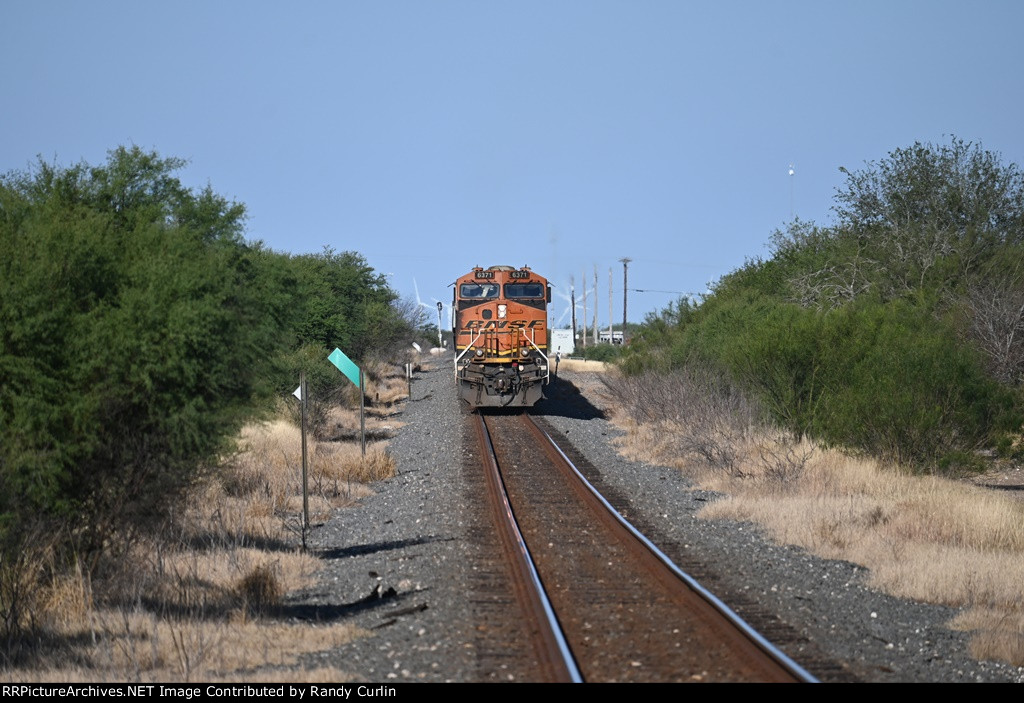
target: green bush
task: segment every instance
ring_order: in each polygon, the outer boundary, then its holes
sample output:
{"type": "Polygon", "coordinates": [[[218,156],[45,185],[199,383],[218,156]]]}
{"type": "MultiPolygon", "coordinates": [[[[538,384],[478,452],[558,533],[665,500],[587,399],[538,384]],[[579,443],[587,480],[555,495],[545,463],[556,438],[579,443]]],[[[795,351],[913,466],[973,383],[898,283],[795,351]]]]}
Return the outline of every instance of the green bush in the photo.
{"type": "Polygon", "coordinates": [[[1019,265],[1024,234],[1024,172],[977,145],[953,138],[948,145],[915,144],[859,171],[842,170],[848,182],[836,194],[838,223],[828,228],[797,220],[772,236],[772,258],[752,261],[723,277],[699,305],[679,303],[648,319],[620,365],[626,373],[685,368],[692,363],[724,373],[756,394],[771,419],[793,433],[927,468],[969,467],[972,453],[1004,436],[1020,436],[1024,373],[1024,288],[1019,265]]]}
{"type": "Polygon", "coordinates": [[[922,467],[952,453],[970,451],[994,439],[994,431],[1012,408],[1012,394],[987,377],[977,353],[957,337],[954,329],[927,311],[901,302],[884,305],[869,305],[835,311],[833,329],[843,333],[831,335],[837,350],[830,375],[826,401],[815,426],[817,434],[830,441],[922,467]]]}
{"type": "Polygon", "coordinates": [[[580,347],[576,353],[585,359],[606,362],[610,362],[614,361],[620,357],[622,353],[622,349],[621,345],[615,345],[607,343],[603,343],[595,345],[589,345],[585,348],[580,347]]]}
{"type": "Polygon", "coordinates": [[[981,359],[948,322],[925,307],[902,301],[881,302],[868,299],[827,311],[809,309],[758,294],[738,294],[734,288],[731,297],[717,296],[707,302],[657,349],[630,352],[622,366],[633,374],[646,367],[683,368],[694,362],[717,369],[753,393],[774,422],[797,436],[808,435],[818,440],[925,467],[951,452],[971,450],[995,438],[995,430],[1014,426],[1013,394],[986,376],[981,359]]]}
{"type": "Polygon", "coordinates": [[[136,150],[116,149],[103,167],[78,166],[61,170],[41,164],[33,174],[7,175],[0,184],[0,249],[5,253],[0,262],[0,434],[0,514],[7,529],[27,516],[45,515],[75,523],[79,550],[97,546],[117,525],[139,526],[160,515],[169,502],[221,448],[251,411],[262,373],[264,355],[275,351],[264,313],[268,310],[253,279],[253,250],[239,238],[244,209],[206,191],[196,194],[182,187],[170,174],[182,164],[136,150]]]}
{"type": "Polygon", "coordinates": [[[5,641],[0,656],[10,655],[30,624],[34,582],[75,562],[91,570],[135,535],[159,525],[188,486],[217,464],[244,422],[274,405],[274,396],[291,392],[305,369],[320,412],[335,388],[348,383],[326,359],[336,345],[361,362],[411,335],[414,320],[393,305],[396,296],[355,252],[292,256],[243,240],[244,208],[206,189],[196,192],[183,187],[174,174],[184,163],[135,148],[112,150],[105,165],[62,168],[42,162],[29,172],[0,176],[0,637],[5,641]],[[38,568],[40,551],[46,551],[45,569],[38,568]]]}
{"type": "Polygon", "coordinates": [[[96,548],[117,527],[141,528],[164,514],[177,494],[225,450],[241,425],[273,396],[294,390],[301,367],[311,375],[311,393],[323,399],[346,382],[325,358],[336,345],[359,361],[412,335],[412,325],[393,304],[396,296],[359,253],[280,254],[243,240],[244,207],[216,195],[209,187],[197,193],[184,187],[173,174],[184,162],[135,149],[119,148],[101,166],[77,165],[65,169],[41,163],[31,171],[0,177],[0,478],[0,537],[17,538],[19,523],[28,516],[74,524],[75,550],[96,548]]]}

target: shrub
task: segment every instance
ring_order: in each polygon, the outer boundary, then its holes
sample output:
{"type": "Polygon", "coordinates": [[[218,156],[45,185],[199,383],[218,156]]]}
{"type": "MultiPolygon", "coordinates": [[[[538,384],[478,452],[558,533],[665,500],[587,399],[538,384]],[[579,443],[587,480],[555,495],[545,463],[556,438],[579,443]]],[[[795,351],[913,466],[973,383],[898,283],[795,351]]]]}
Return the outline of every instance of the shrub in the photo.
{"type": "Polygon", "coordinates": [[[739,459],[747,443],[752,437],[760,417],[760,410],[756,402],[729,381],[727,377],[708,368],[695,365],[668,373],[649,372],[630,376],[602,376],[603,381],[617,401],[619,407],[638,422],[672,426],[671,439],[667,440],[680,457],[695,459],[704,466],[736,474],[740,473],[739,459]]]}
{"type": "MultiPolygon", "coordinates": [[[[926,468],[953,451],[967,452],[994,438],[997,430],[1013,428],[1015,414],[1012,393],[986,376],[981,358],[948,323],[926,307],[899,300],[884,303],[867,299],[823,312],[760,296],[734,296],[730,299],[711,301],[692,322],[676,333],[666,356],[671,368],[682,368],[697,362],[720,369],[753,394],[774,421],[796,437],[808,435],[820,440],[926,468]]],[[[625,368],[630,371],[643,367],[628,358],[625,368]]]]}
{"type": "Polygon", "coordinates": [[[622,346],[605,343],[595,345],[589,345],[585,348],[580,348],[578,352],[584,359],[606,362],[613,361],[621,356],[622,352],[622,346]]]}
{"type": "Polygon", "coordinates": [[[868,306],[836,312],[845,333],[835,341],[848,340],[847,344],[839,347],[827,407],[818,424],[821,435],[833,442],[862,448],[881,456],[918,465],[932,463],[948,453],[969,451],[990,440],[1006,415],[1012,411],[1012,395],[988,377],[976,352],[958,340],[954,329],[928,312],[899,301],[883,306],[868,306]]]}

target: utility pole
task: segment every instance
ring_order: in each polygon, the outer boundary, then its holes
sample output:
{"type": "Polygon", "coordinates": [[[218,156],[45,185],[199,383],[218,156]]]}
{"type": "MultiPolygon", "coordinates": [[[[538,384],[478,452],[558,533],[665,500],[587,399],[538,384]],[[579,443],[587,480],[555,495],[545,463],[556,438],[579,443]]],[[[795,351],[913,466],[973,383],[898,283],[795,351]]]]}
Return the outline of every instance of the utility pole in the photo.
{"type": "Polygon", "coordinates": [[[594,298],[593,334],[593,341],[595,345],[599,343],[598,316],[598,269],[596,263],[594,266],[594,285],[595,289],[594,298]]]}
{"type": "Polygon", "coordinates": [[[586,271],[584,269],[583,276],[583,323],[582,346],[585,354],[585,352],[587,345],[587,310],[586,308],[587,294],[586,271]]]}
{"type": "Polygon", "coordinates": [[[609,344],[614,344],[613,325],[613,269],[609,266],[609,335],[609,344]]]}
{"type": "Polygon", "coordinates": [[[572,336],[574,346],[575,344],[577,329],[577,325],[574,282],[574,279],[571,275],[570,280],[570,294],[571,316],[572,336]]]}
{"type": "Polygon", "coordinates": [[[624,278],[623,289],[623,324],[622,328],[623,332],[623,345],[626,341],[627,319],[628,287],[628,264],[632,260],[626,256],[619,260],[623,263],[624,272],[623,274],[624,278]]]}

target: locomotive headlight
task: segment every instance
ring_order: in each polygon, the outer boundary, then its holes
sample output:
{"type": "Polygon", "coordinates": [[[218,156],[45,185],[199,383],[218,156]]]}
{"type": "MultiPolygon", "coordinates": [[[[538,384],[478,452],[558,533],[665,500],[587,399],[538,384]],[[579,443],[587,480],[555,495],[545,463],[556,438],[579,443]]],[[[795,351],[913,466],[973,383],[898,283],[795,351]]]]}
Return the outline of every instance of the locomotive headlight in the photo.
{"type": "Polygon", "coordinates": [[[507,305],[503,304],[499,304],[497,307],[498,317],[500,319],[505,319],[507,315],[507,305]]]}

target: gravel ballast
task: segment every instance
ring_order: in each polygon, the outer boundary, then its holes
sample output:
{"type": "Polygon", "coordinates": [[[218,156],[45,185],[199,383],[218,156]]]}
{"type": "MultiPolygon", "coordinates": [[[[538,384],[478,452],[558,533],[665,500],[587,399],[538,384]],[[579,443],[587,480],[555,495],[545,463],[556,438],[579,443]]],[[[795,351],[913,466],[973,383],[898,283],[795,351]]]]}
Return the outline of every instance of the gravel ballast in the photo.
{"type": "MultiPolygon", "coordinates": [[[[432,360],[432,369],[416,374],[411,396],[398,419],[403,425],[387,447],[399,464],[396,478],[372,485],[375,494],[337,511],[311,534],[311,546],[323,559],[319,585],[290,599],[313,619],[343,619],[369,631],[367,636],[307,661],[309,666],[334,666],[360,680],[378,682],[401,681],[465,682],[522,680],[511,661],[507,671],[481,635],[481,610],[495,604],[476,592],[488,549],[479,532],[485,529],[471,504],[462,462],[464,412],[455,391],[451,360],[432,360]]],[[[573,376],[565,372],[532,414],[542,417],[557,435],[571,443],[584,471],[623,513],[671,557],[822,681],[1024,682],[1024,670],[995,662],[977,662],[968,656],[968,635],[945,627],[957,610],[888,597],[864,586],[866,571],[855,564],[819,559],[798,548],[771,544],[753,524],[698,519],[697,512],[717,496],[693,488],[677,470],[624,460],[608,441],[620,433],[571,383],[573,376]]]]}

